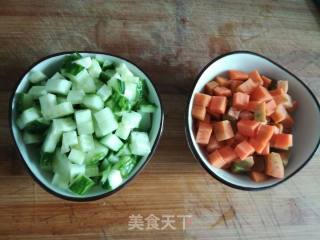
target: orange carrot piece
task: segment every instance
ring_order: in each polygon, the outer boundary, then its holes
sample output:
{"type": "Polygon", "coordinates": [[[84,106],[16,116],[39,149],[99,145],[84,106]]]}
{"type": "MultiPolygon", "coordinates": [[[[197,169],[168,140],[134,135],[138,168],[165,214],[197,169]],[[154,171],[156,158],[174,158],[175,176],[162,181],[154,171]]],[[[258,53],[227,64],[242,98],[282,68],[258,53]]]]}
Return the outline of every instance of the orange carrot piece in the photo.
{"type": "Polygon", "coordinates": [[[224,121],[216,122],[213,123],[213,128],[214,134],[218,142],[219,141],[223,141],[234,137],[234,133],[230,122],[231,121],[225,120],[224,121]]]}
{"type": "Polygon", "coordinates": [[[204,120],[205,118],[206,112],[206,108],[204,106],[200,106],[194,105],[192,109],[192,116],[196,119],[200,120],[204,120]]]}
{"type": "Polygon", "coordinates": [[[293,143],[293,141],[292,134],[288,134],[282,133],[277,135],[276,134],[273,142],[273,147],[276,148],[286,150],[288,150],[289,147],[292,147],[293,143]]]}
{"type": "Polygon", "coordinates": [[[253,120],[249,120],[241,119],[241,120],[237,122],[237,128],[239,133],[244,136],[250,137],[254,137],[257,129],[260,124],[259,122],[253,120]]]}
{"type": "Polygon", "coordinates": [[[237,132],[234,137],[236,143],[239,143],[245,140],[247,140],[247,137],[244,136],[238,132],[237,132]]]}
{"type": "Polygon", "coordinates": [[[272,152],[266,156],[266,165],[265,174],[277,178],[283,178],[284,176],[284,168],[280,154],[272,152]]]}
{"type": "Polygon", "coordinates": [[[255,70],[253,71],[248,74],[249,78],[250,78],[254,81],[260,84],[261,85],[263,85],[263,81],[261,77],[261,76],[257,70],[255,70]]]}
{"type": "Polygon", "coordinates": [[[213,91],[214,95],[219,96],[224,96],[228,97],[232,95],[232,93],[230,89],[225,87],[221,87],[219,86],[213,89],[213,91]]]}
{"type": "Polygon", "coordinates": [[[249,99],[251,97],[247,94],[240,92],[236,92],[233,96],[233,101],[232,106],[237,109],[245,109],[246,107],[249,102],[249,99]]]}
{"type": "Polygon", "coordinates": [[[259,172],[255,171],[251,171],[249,174],[251,179],[255,182],[259,183],[268,180],[268,176],[266,174],[259,172]]]}
{"type": "Polygon", "coordinates": [[[229,79],[234,80],[247,80],[248,78],[248,74],[242,71],[236,70],[230,70],[228,71],[229,79]]]}
{"type": "Polygon", "coordinates": [[[218,142],[216,139],[214,134],[211,134],[211,136],[208,144],[206,148],[207,152],[210,153],[222,147],[223,145],[223,143],[222,142],[218,142]]]}
{"type": "Polygon", "coordinates": [[[249,111],[254,112],[257,107],[257,105],[261,102],[257,101],[249,101],[246,107],[246,110],[249,111]]]}
{"type": "Polygon", "coordinates": [[[266,103],[266,114],[267,116],[271,116],[275,111],[277,105],[275,101],[273,100],[270,101],[266,103]]]}
{"type": "Polygon", "coordinates": [[[211,96],[206,94],[200,93],[196,93],[194,97],[194,103],[193,103],[194,105],[207,107],[209,104],[211,100],[211,96]]]}
{"type": "Polygon", "coordinates": [[[225,163],[230,163],[234,160],[238,158],[238,157],[233,149],[229,146],[225,146],[223,147],[218,150],[224,160],[225,163]]]}
{"type": "Polygon", "coordinates": [[[265,148],[267,144],[267,142],[260,141],[259,139],[255,138],[250,138],[249,141],[249,143],[253,146],[255,150],[258,154],[262,154],[262,153],[265,148]]]}
{"type": "Polygon", "coordinates": [[[227,79],[223,77],[219,76],[217,76],[215,80],[219,85],[219,86],[224,87],[229,87],[230,85],[230,80],[227,79]]]}
{"type": "Polygon", "coordinates": [[[274,127],[269,125],[265,125],[261,124],[257,130],[256,137],[260,142],[265,143],[269,142],[272,137],[274,133],[274,127]]]}
{"type": "Polygon", "coordinates": [[[243,141],[236,146],[234,150],[238,157],[242,160],[246,159],[248,157],[254,153],[255,151],[255,150],[248,142],[244,140],[245,141],[243,141]]]}
{"type": "Polygon", "coordinates": [[[238,91],[249,94],[257,87],[259,86],[259,84],[251,79],[250,77],[248,80],[247,80],[237,87],[237,91],[238,91]]]}
{"type": "Polygon", "coordinates": [[[211,101],[209,107],[209,113],[215,114],[214,113],[220,114],[224,114],[226,110],[227,102],[227,98],[224,96],[212,96],[211,101]]]}
{"type": "Polygon", "coordinates": [[[212,131],[212,125],[210,123],[200,122],[196,137],[196,142],[199,144],[203,145],[207,145],[209,142],[212,131]]]}
{"type": "Polygon", "coordinates": [[[277,106],[273,114],[270,116],[275,123],[278,123],[282,121],[286,118],[287,114],[287,112],[285,108],[284,109],[283,105],[277,105],[277,106]]]}
{"type": "Polygon", "coordinates": [[[261,155],[268,155],[270,152],[270,144],[268,141],[264,149],[262,150],[261,155]]]}
{"type": "Polygon", "coordinates": [[[214,88],[218,86],[219,85],[218,83],[214,81],[212,81],[208,82],[205,86],[205,90],[208,94],[213,95],[213,92],[214,88]]]}
{"type": "Polygon", "coordinates": [[[232,92],[236,92],[238,87],[244,82],[240,80],[230,80],[230,88],[232,92]]]}
{"type": "Polygon", "coordinates": [[[286,93],[288,92],[288,84],[289,86],[288,81],[284,80],[278,80],[277,83],[277,88],[279,88],[283,90],[285,94],[286,93]]]}
{"type": "Polygon", "coordinates": [[[215,167],[218,168],[222,168],[225,164],[225,162],[223,158],[219,152],[220,151],[216,150],[215,151],[208,155],[208,159],[211,164],[215,167]]]}
{"type": "Polygon", "coordinates": [[[252,120],[254,117],[253,113],[248,111],[241,111],[239,115],[239,119],[252,120]]]}
{"type": "Polygon", "coordinates": [[[273,81],[269,78],[265,76],[261,76],[261,77],[263,81],[263,86],[267,88],[269,87],[272,82],[273,81]]]}
{"type": "Polygon", "coordinates": [[[277,88],[273,90],[271,90],[269,91],[270,95],[274,97],[275,96],[279,95],[283,95],[284,93],[283,89],[281,88],[277,88]]]}
{"type": "Polygon", "coordinates": [[[272,97],[266,88],[262,86],[259,86],[251,93],[250,98],[250,102],[251,100],[254,101],[267,101],[272,100],[272,97]]]}

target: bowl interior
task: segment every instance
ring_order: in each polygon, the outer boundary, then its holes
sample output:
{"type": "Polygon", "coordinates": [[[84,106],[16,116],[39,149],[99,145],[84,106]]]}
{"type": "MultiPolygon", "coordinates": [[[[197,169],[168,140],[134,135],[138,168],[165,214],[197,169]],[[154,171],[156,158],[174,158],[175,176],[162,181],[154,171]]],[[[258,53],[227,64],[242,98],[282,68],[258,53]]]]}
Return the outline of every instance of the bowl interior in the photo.
{"type": "Polygon", "coordinates": [[[247,52],[236,52],[224,56],[211,63],[202,73],[196,84],[191,96],[187,111],[188,117],[187,119],[188,123],[187,130],[190,135],[190,143],[195,149],[194,153],[210,172],[232,185],[248,189],[266,187],[273,185],[283,180],[274,178],[262,183],[256,183],[252,181],[246,176],[232,174],[226,171],[211,166],[206,159],[204,154],[195,141],[195,136],[193,130],[193,121],[191,114],[193,100],[195,93],[200,92],[207,82],[214,79],[215,76],[225,74],[227,70],[234,69],[241,70],[247,72],[257,69],[263,74],[277,80],[283,79],[289,81],[289,93],[293,99],[298,101],[299,106],[297,111],[293,115],[295,121],[293,142],[294,142],[288,166],[285,171],[285,179],[291,176],[305,164],[313,155],[319,144],[319,138],[320,120],[319,105],[313,95],[307,87],[291,73],[275,63],[259,55],[247,52]]]}
{"type": "MultiPolygon", "coordinates": [[[[40,169],[38,159],[39,154],[35,148],[24,144],[21,133],[16,124],[17,115],[15,111],[15,97],[13,97],[11,108],[11,122],[13,135],[22,156],[25,161],[27,166],[32,173],[47,189],[52,191],[63,197],[75,199],[88,198],[94,198],[108,192],[100,187],[93,187],[87,194],[80,196],[70,191],[59,188],[51,184],[52,175],[40,169]]],[[[142,158],[126,180],[122,184],[121,186],[111,192],[114,192],[133,178],[151,156],[157,144],[162,128],[162,112],[160,100],[156,90],[150,80],[138,67],[127,61],[117,57],[103,54],[89,53],[81,53],[82,56],[92,56],[99,55],[104,58],[115,62],[125,62],[129,69],[136,75],[145,79],[149,89],[149,100],[159,106],[152,118],[152,127],[149,134],[150,140],[153,147],[150,155],[142,158]]],[[[65,56],[70,53],[66,53],[64,54],[60,54],[46,59],[36,64],[32,69],[35,70],[41,70],[48,76],[50,76],[57,71],[62,64],[65,56]]],[[[21,80],[16,90],[16,93],[25,92],[29,87],[28,78],[28,73],[26,73],[21,80]]]]}

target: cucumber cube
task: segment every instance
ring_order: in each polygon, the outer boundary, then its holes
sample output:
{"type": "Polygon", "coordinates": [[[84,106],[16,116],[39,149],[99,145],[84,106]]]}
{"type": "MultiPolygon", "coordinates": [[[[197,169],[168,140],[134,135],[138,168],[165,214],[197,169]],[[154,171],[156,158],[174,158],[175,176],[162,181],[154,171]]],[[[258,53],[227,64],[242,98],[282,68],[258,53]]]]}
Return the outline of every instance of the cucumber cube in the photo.
{"type": "Polygon", "coordinates": [[[63,95],[67,95],[71,87],[72,83],[69,81],[65,79],[49,79],[46,84],[46,91],[48,92],[55,93],[63,95]]]}
{"type": "Polygon", "coordinates": [[[106,85],[104,83],[99,89],[97,92],[97,93],[101,98],[104,102],[110,97],[112,93],[112,89],[106,85]]]}
{"type": "Polygon", "coordinates": [[[110,134],[106,136],[100,140],[101,143],[109,148],[114,151],[117,151],[122,147],[123,143],[115,134],[110,134]]]}
{"type": "Polygon", "coordinates": [[[112,132],[118,128],[118,124],[112,111],[109,107],[106,107],[93,115],[97,124],[98,129],[100,130],[99,135],[104,136],[112,132]]]}
{"type": "Polygon", "coordinates": [[[132,154],[140,156],[145,156],[151,152],[151,145],[149,139],[148,134],[144,132],[139,132],[133,131],[130,136],[130,149],[132,153],[132,154]]]}
{"type": "Polygon", "coordinates": [[[81,58],[73,62],[75,63],[81,66],[82,66],[87,69],[90,68],[91,64],[92,66],[92,61],[91,57],[85,57],[81,58]]]}
{"type": "Polygon", "coordinates": [[[137,112],[131,111],[133,112],[127,112],[122,115],[122,124],[123,124],[133,129],[139,127],[139,124],[142,118],[141,114],[137,112]]]}
{"type": "Polygon", "coordinates": [[[75,112],[75,118],[77,126],[78,132],[78,134],[91,134],[94,132],[94,128],[92,118],[91,111],[88,109],[84,110],[79,110],[75,112]]]}
{"type": "Polygon", "coordinates": [[[83,98],[85,95],[84,91],[82,90],[73,90],[69,91],[69,92],[67,96],[67,101],[72,103],[73,104],[78,104],[82,103],[83,98]]]}
{"type": "Polygon", "coordinates": [[[122,123],[120,123],[118,128],[115,133],[118,137],[124,140],[126,140],[128,137],[132,129],[131,128],[129,125],[126,125],[122,123]]]}
{"type": "Polygon", "coordinates": [[[102,100],[98,95],[94,94],[88,94],[90,95],[85,95],[82,102],[86,107],[96,111],[101,110],[103,108],[104,104],[102,100]]]}
{"type": "Polygon", "coordinates": [[[93,136],[90,134],[83,134],[79,136],[79,143],[80,147],[83,152],[88,152],[94,149],[95,148],[93,136]]]}
{"type": "Polygon", "coordinates": [[[68,156],[69,161],[76,164],[83,164],[85,159],[85,153],[80,150],[73,148],[72,148],[68,156]]]}
{"type": "Polygon", "coordinates": [[[29,81],[34,84],[37,83],[38,83],[47,79],[47,76],[42,72],[38,70],[33,70],[29,73],[28,77],[29,81]]]}

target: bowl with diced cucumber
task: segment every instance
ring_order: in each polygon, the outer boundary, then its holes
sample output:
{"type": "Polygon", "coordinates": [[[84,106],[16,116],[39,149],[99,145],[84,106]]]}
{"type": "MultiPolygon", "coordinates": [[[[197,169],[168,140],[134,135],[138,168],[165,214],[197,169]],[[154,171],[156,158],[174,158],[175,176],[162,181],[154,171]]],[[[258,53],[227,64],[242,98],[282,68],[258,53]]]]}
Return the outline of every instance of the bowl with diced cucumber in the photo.
{"type": "Polygon", "coordinates": [[[150,159],[155,151],[162,133],[164,116],[160,98],[155,87],[149,77],[134,64],[122,58],[104,53],[86,52],[75,53],[71,52],[53,54],[33,64],[22,77],[12,97],[10,105],[10,121],[13,137],[27,169],[35,180],[49,192],[64,199],[76,201],[86,201],[98,199],[112,194],[130,182],[143,168],[150,159]]]}

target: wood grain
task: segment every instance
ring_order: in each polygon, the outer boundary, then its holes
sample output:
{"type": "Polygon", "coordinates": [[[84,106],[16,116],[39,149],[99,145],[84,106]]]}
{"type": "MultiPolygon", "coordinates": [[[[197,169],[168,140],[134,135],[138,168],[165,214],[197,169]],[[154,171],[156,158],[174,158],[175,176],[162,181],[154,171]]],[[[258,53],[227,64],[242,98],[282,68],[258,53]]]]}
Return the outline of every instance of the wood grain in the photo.
{"type": "Polygon", "coordinates": [[[105,1],[99,0],[87,1],[36,1],[0,0],[0,182],[0,239],[289,239],[320,239],[320,203],[319,152],[304,169],[293,178],[276,188],[261,192],[245,192],[232,189],[221,184],[206,173],[192,156],[187,146],[184,134],[183,119],[187,96],[199,71],[210,59],[228,51],[245,49],[258,52],[282,64],[302,78],[313,90],[319,99],[320,93],[319,70],[320,66],[320,12],[311,1],[244,1],[238,0],[208,1],[105,1]],[[8,115],[8,103],[9,97],[21,74],[33,62],[49,54],[67,50],[91,50],[102,51],[123,56],[135,62],[151,76],[159,90],[165,106],[165,131],[156,154],[142,173],[127,187],[111,197],[88,203],[76,203],[60,200],[41,189],[27,174],[15,149],[9,132],[8,115]],[[179,215],[192,214],[184,231],[177,217],[176,230],[128,230],[129,217],[133,214],[140,214],[146,217],[153,214],[161,218],[163,214],[179,215]]]}

